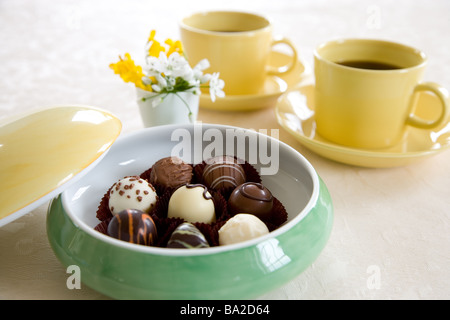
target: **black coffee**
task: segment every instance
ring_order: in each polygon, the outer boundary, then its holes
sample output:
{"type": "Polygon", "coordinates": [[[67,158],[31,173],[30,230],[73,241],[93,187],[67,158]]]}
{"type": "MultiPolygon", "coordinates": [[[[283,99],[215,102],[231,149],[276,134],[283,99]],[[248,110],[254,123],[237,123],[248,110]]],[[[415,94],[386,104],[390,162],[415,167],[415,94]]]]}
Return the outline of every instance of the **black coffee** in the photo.
{"type": "Polygon", "coordinates": [[[391,64],[379,62],[372,61],[356,60],[347,60],[349,61],[345,61],[337,62],[338,64],[349,67],[362,69],[377,70],[391,70],[402,69],[400,68],[402,67],[391,64]]]}

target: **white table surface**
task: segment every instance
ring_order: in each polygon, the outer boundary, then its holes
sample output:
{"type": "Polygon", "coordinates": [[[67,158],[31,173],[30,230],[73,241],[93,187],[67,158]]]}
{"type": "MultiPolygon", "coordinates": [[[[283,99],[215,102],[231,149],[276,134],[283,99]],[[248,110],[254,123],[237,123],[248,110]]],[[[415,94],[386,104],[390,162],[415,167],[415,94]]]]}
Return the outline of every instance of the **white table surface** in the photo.
{"type": "MultiPolygon", "coordinates": [[[[133,88],[123,83],[107,66],[127,51],[137,58],[142,54],[144,44],[151,29],[156,29],[159,38],[179,38],[177,21],[191,12],[214,9],[226,9],[252,11],[267,15],[273,22],[275,33],[289,37],[295,44],[305,62],[311,66],[313,50],[320,42],[341,37],[362,37],[386,39],[401,42],[421,49],[427,53],[429,62],[424,78],[450,88],[450,0],[355,1],[238,0],[216,1],[200,0],[132,1],[2,0],[0,6],[0,119],[42,106],[68,104],[84,104],[101,107],[119,116],[123,123],[123,134],[142,128],[133,88]]],[[[330,190],[335,210],[334,226],[328,244],[315,262],[304,272],[289,283],[259,298],[266,299],[450,299],[450,294],[450,187],[450,152],[446,151],[426,160],[404,167],[384,169],[369,169],[337,163],[316,155],[295,141],[284,130],[280,130],[280,139],[289,143],[311,162],[330,190]],[[373,286],[374,276],[378,276],[379,286],[373,286]]],[[[0,229],[0,299],[108,299],[101,294],[84,285],[79,289],[67,289],[66,282],[69,275],[50,249],[46,234],[46,204],[0,229]]],[[[202,110],[198,119],[208,122],[226,123],[259,129],[276,125],[272,109],[248,113],[220,113],[202,110]]]]}

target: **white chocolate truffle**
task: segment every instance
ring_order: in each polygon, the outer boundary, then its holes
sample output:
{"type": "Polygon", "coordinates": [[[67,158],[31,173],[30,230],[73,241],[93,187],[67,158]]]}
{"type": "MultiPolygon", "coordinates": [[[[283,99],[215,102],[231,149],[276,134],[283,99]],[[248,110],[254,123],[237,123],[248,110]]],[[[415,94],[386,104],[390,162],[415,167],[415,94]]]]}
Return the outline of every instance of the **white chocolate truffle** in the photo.
{"type": "Polygon", "coordinates": [[[178,188],[172,195],[169,201],[168,210],[168,218],[181,218],[188,222],[195,223],[195,222],[206,223],[211,223],[215,221],[215,206],[211,194],[209,193],[204,185],[196,184],[188,184],[178,188]]]}
{"type": "Polygon", "coordinates": [[[157,195],[153,186],[145,180],[135,176],[131,177],[127,177],[120,180],[114,184],[109,193],[109,208],[112,214],[115,215],[126,209],[134,209],[149,213],[156,203],[157,195]]]}
{"type": "Polygon", "coordinates": [[[256,238],[264,235],[269,233],[267,226],[259,218],[251,214],[241,213],[236,215],[231,218],[220,228],[218,232],[219,236],[219,245],[228,245],[256,238]]]}

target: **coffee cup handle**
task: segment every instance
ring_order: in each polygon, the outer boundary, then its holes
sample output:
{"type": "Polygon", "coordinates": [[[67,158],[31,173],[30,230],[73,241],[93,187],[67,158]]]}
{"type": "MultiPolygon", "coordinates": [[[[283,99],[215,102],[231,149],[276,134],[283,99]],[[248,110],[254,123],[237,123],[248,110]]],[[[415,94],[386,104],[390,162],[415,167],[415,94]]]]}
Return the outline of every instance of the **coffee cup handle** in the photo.
{"type": "Polygon", "coordinates": [[[279,67],[268,66],[268,74],[273,75],[280,75],[286,73],[290,71],[295,67],[297,63],[301,63],[298,61],[298,55],[294,45],[292,43],[289,39],[283,37],[283,38],[276,39],[272,41],[272,47],[278,44],[286,44],[291,49],[292,53],[291,57],[290,55],[291,61],[287,64],[283,66],[279,67]]]}
{"type": "MultiPolygon", "coordinates": [[[[431,82],[425,82],[417,84],[414,89],[413,94],[421,91],[428,91],[434,93],[441,103],[442,109],[440,116],[435,120],[425,120],[411,113],[407,119],[406,124],[416,127],[424,129],[431,129],[440,126],[443,122],[447,120],[449,115],[450,109],[450,103],[449,94],[447,90],[441,86],[435,83],[431,82]]],[[[414,100],[413,98],[411,104],[414,100]]]]}

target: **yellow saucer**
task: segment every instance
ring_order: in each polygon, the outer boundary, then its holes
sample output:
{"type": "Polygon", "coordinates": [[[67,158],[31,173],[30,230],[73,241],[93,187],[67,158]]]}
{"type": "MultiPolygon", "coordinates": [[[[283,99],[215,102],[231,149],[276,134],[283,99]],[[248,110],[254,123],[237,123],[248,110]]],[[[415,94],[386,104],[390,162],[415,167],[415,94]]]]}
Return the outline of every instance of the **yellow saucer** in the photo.
{"type": "Polygon", "coordinates": [[[4,121],[0,128],[0,227],[31,211],[60,193],[67,185],[79,179],[101,159],[120,133],[122,125],[118,119],[109,113],[101,110],[82,106],[65,106],[48,108],[37,111],[17,119],[4,121]]]}
{"type": "MultiPolygon", "coordinates": [[[[225,111],[247,111],[267,108],[275,106],[277,100],[280,96],[282,94],[288,90],[294,88],[304,80],[307,75],[304,64],[298,60],[295,66],[289,73],[277,76],[268,76],[261,93],[252,95],[242,95],[226,96],[222,98],[216,98],[216,102],[212,102],[209,93],[205,92],[200,96],[200,107],[207,109],[225,111]]],[[[280,67],[289,63],[290,59],[289,55],[279,52],[273,51],[270,56],[270,65],[276,67],[280,67]]]]}
{"type": "MultiPolygon", "coordinates": [[[[434,155],[448,149],[450,145],[450,123],[434,130],[426,130],[409,127],[402,141],[395,146],[385,149],[369,150],[357,149],[338,145],[323,138],[315,132],[316,126],[314,116],[314,84],[304,84],[297,89],[286,93],[281,96],[276,107],[276,113],[279,124],[307,148],[320,155],[329,159],[348,164],[365,167],[381,168],[403,166],[434,155]]],[[[434,119],[440,114],[440,102],[434,95],[427,93],[420,93],[417,103],[415,113],[426,119],[434,119]]]]}

